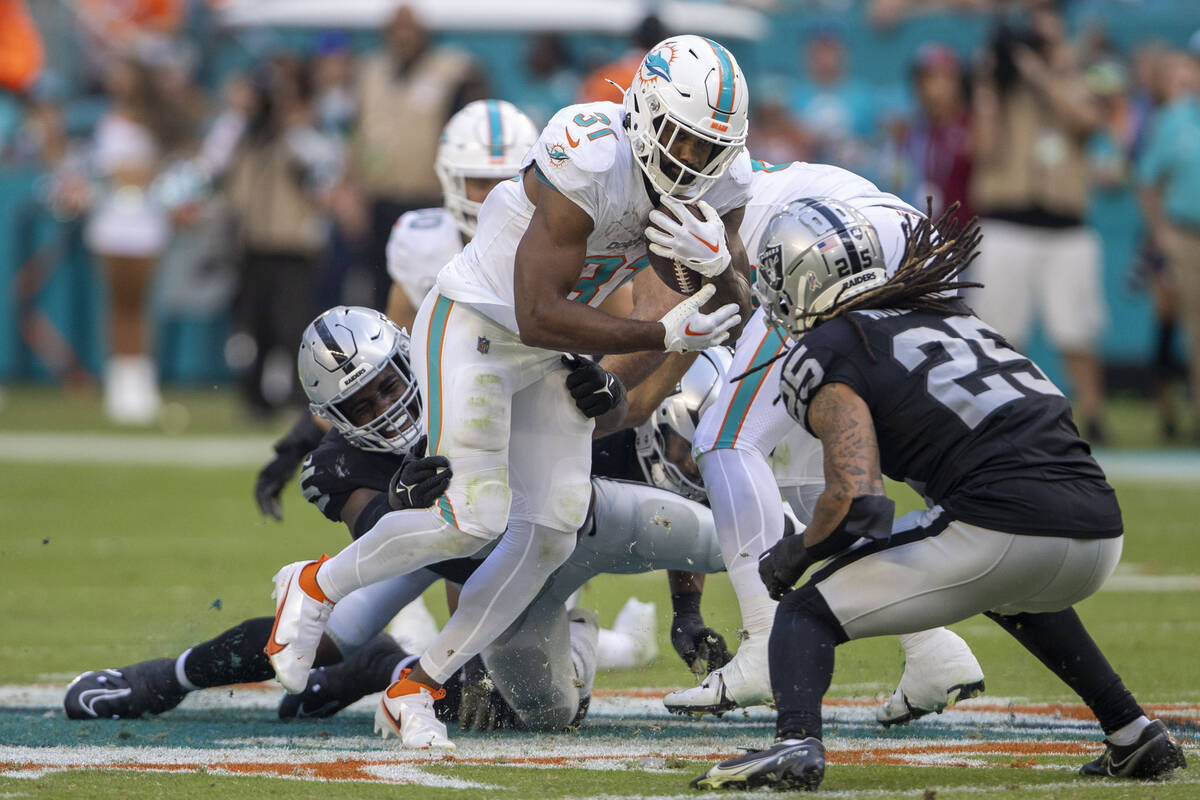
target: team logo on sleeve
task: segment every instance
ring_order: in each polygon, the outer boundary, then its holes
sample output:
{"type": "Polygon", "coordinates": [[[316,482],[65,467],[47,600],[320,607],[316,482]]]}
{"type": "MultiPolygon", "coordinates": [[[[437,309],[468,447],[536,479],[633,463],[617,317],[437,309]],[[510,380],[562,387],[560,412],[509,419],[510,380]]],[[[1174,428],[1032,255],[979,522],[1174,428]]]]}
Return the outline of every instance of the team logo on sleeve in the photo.
{"type": "Polygon", "coordinates": [[[638,74],[641,83],[653,83],[660,79],[671,81],[670,64],[676,59],[673,43],[666,43],[660,48],[651,52],[644,58],[638,74]]]}
{"type": "Polygon", "coordinates": [[[565,149],[562,145],[556,143],[552,145],[546,145],[547,154],[553,166],[559,166],[569,159],[569,156],[565,149]]]}

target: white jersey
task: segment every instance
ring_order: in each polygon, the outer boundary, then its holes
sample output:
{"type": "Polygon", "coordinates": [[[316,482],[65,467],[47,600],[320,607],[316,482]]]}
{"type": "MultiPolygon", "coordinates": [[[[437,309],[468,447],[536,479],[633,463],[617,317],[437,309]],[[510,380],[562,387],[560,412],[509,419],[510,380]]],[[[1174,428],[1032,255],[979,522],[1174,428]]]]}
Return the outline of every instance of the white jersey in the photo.
{"type": "MultiPolygon", "coordinates": [[[[594,222],[577,282],[567,299],[595,307],[650,262],[644,235],[653,205],[624,128],[624,109],[609,101],[568,106],[554,115],[523,162],[522,171],[532,164],[539,178],[582,208],[594,222]]],[[[472,242],[437,275],[438,292],[450,299],[468,304],[516,333],[513,272],[516,250],[535,209],[526,196],[520,177],[500,184],[490,193],[480,209],[478,230],[472,242]]],[[[743,151],[703,198],[721,215],[743,205],[749,199],[752,172],[748,155],[743,151]]]]}
{"type": "MultiPolygon", "coordinates": [[[[901,222],[909,220],[910,226],[925,215],[895,195],[883,191],[870,181],[850,171],[831,165],[797,162],[775,165],[753,160],[752,198],[746,205],[744,219],[739,231],[751,265],[756,264],[759,244],[769,221],[789,203],[795,200],[820,197],[833,198],[864,212],[873,223],[877,223],[879,211],[871,212],[867,209],[894,209],[901,222]]],[[[894,273],[904,252],[903,230],[901,226],[876,224],[889,275],[894,273]]]]}
{"type": "Polygon", "coordinates": [[[419,307],[424,297],[436,282],[436,276],[443,266],[460,253],[463,247],[462,235],[451,214],[442,207],[411,210],[398,218],[391,231],[386,247],[386,267],[391,280],[401,286],[414,308],[419,307]]]}

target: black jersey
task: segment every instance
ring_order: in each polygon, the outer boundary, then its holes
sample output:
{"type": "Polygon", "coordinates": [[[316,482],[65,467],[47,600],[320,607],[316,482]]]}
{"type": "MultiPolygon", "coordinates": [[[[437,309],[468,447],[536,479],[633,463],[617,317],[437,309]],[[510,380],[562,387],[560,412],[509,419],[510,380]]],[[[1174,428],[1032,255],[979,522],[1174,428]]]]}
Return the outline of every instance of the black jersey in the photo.
{"type": "MultiPolygon", "coordinates": [[[[326,433],[318,447],[307,455],[303,463],[300,482],[304,496],[318,507],[327,518],[335,522],[342,522],[341,513],[351,494],[357,489],[364,488],[386,493],[391,477],[404,463],[406,455],[364,451],[352,445],[334,428],[326,433]]],[[[429,565],[429,569],[440,576],[457,583],[463,583],[481,562],[481,558],[466,557],[451,559],[429,565]]],[[[361,517],[369,512],[369,508],[360,514],[359,530],[356,536],[366,532],[374,520],[364,524],[361,517]]]]}
{"type": "Polygon", "coordinates": [[[849,385],[869,406],[876,430],[883,474],[910,483],[952,517],[982,527],[1016,534],[1103,538],[1121,535],[1121,514],[1114,493],[1074,425],[1068,400],[1032,361],[1014,351],[998,333],[970,313],[947,317],[926,312],[854,311],[862,336],[849,318],[837,318],[807,333],[788,356],[783,369],[780,389],[791,415],[807,427],[808,402],[820,385],[837,382],[849,385]]]}
{"type": "Polygon", "coordinates": [[[385,492],[393,475],[404,464],[405,456],[400,454],[369,452],[352,445],[334,428],[326,433],[317,448],[309,453],[304,459],[300,476],[300,485],[305,498],[316,505],[327,518],[335,522],[342,522],[341,512],[351,494],[357,489],[364,488],[385,492]]]}
{"type": "Polygon", "coordinates": [[[630,427],[604,436],[593,441],[592,454],[592,476],[597,477],[618,479],[643,483],[647,482],[637,455],[636,446],[636,431],[630,427]]]}

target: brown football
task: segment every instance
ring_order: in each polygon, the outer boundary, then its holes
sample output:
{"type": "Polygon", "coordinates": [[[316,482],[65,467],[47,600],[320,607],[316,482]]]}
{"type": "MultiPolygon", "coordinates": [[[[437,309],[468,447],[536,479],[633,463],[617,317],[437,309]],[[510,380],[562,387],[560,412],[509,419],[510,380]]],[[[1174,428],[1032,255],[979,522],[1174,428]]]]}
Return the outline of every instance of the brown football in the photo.
{"type": "MultiPolygon", "coordinates": [[[[650,263],[660,280],[670,288],[679,293],[688,296],[696,293],[701,287],[704,279],[702,275],[687,267],[672,260],[649,252],[650,263]]],[[[673,216],[672,211],[661,204],[656,209],[669,216],[673,216]]],[[[691,205],[684,206],[699,219],[701,213],[691,205]]]]}

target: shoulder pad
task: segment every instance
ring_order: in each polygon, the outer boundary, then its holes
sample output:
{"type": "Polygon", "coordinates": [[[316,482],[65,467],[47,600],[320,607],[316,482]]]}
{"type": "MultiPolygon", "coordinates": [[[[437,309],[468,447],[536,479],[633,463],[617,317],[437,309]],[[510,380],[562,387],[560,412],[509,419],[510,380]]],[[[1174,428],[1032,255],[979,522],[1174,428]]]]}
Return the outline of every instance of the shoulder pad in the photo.
{"type": "MultiPolygon", "coordinates": [[[[622,124],[623,112],[620,106],[614,103],[599,102],[568,106],[557,112],[543,130],[537,142],[526,157],[527,162],[536,163],[544,176],[562,193],[577,202],[576,193],[601,191],[602,176],[616,166],[623,147],[632,157],[622,124]]],[[[593,207],[580,203],[590,212],[593,207]]]]}
{"type": "Polygon", "coordinates": [[[402,215],[392,227],[385,249],[387,271],[394,281],[402,283],[415,266],[423,266],[430,262],[436,262],[439,267],[462,248],[462,241],[452,216],[443,208],[438,207],[409,211],[402,215]]]}

